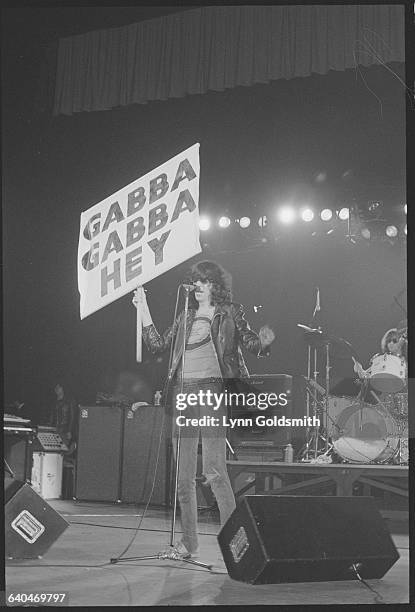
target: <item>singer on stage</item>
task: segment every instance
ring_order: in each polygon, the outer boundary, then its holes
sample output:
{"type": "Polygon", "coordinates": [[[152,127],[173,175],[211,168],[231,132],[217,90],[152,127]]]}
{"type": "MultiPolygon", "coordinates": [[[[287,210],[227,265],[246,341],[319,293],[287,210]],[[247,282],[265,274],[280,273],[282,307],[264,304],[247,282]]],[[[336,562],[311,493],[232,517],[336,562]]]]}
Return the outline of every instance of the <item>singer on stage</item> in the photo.
{"type": "MultiPolygon", "coordinates": [[[[186,281],[194,286],[189,299],[189,309],[187,317],[183,380],[183,393],[197,393],[201,390],[220,393],[223,389],[223,379],[236,378],[249,375],[241,351],[241,347],[260,357],[268,356],[275,337],[273,331],[267,326],[262,327],[258,334],[251,329],[245,317],[243,306],[232,301],[232,278],[220,265],[210,261],[202,261],[193,266],[186,281]]],[[[235,500],[226,469],[226,427],[208,427],[182,428],[179,463],[178,496],[180,506],[183,537],[174,547],[174,553],[183,559],[196,558],[198,554],[196,479],[198,442],[200,434],[202,442],[203,473],[213,492],[218,504],[222,526],[235,508],[235,500]]],[[[184,311],[179,315],[173,325],[160,335],[154,326],[143,289],[139,288],[133,297],[133,304],[141,310],[144,341],[151,352],[158,353],[168,349],[173,341],[173,353],[169,378],[173,385],[173,413],[199,418],[205,414],[213,414],[209,406],[188,406],[184,413],[177,413],[175,399],[180,390],[183,343],[184,311]]],[[[221,420],[226,408],[220,407],[214,415],[221,420]]],[[[176,424],[173,433],[173,448],[175,444],[178,429],[176,424]]]]}

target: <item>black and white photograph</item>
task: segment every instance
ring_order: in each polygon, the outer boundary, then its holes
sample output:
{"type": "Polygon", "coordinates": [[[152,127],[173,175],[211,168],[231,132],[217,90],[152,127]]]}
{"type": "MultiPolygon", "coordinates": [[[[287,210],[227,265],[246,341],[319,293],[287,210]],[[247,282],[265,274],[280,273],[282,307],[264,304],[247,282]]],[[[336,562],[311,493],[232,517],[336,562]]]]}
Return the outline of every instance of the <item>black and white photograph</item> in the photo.
{"type": "Polygon", "coordinates": [[[413,65],[415,5],[407,1],[244,4],[79,4],[67,2],[10,2],[2,7],[2,128],[3,446],[4,496],[2,605],[10,607],[274,606],[405,605],[414,601],[410,555],[414,516],[410,474],[412,470],[414,406],[410,308],[411,166],[415,96],[413,65]]]}

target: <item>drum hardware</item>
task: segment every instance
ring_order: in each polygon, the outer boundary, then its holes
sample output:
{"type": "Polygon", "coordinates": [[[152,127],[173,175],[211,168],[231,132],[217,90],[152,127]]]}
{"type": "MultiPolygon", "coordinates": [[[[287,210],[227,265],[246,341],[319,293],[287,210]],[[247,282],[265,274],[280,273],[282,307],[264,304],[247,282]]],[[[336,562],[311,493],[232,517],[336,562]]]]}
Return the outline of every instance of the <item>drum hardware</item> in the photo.
{"type": "MultiPolygon", "coordinates": [[[[307,372],[306,381],[310,382],[312,380],[318,386],[317,379],[319,373],[317,370],[317,348],[308,343],[307,352],[307,372]],[[313,379],[311,377],[311,371],[312,355],[313,357],[314,366],[313,379]]],[[[314,446],[314,456],[317,456],[319,439],[319,432],[314,429],[312,434],[311,432],[311,428],[307,425],[306,436],[306,445],[298,455],[308,462],[310,458],[311,447],[314,446]]],[[[318,400],[314,388],[312,393],[309,385],[306,385],[306,410],[307,422],[311,411],[313,412],[313,416],[317,416],[318,412],[318,400]]],[[[311,330],[312,328],[298,323],[298,327],[308,330],[311,330]]]]}
{"type": "MultiPolygon", "coordinates": [[[[305,448],[300,453],[301,460],[310,461],[311,448],[315,460],[316,459],[320,449],[319,445],[322,441],[324,448],[323,453],[328,454],[330,450],[329,429],[329,420],[331,420],[329,413],[329,395],[330,383],[331,359],[330,348],[337,348],[335,349],[343,348],[355,355],[353,348],[349,342],[343,339],[324,332],[321,328],[313,328],[298,322],[297,326],[302,329],[306,338],[308,345],[308,357],[306,382],[307,402],[307,416],[309,416],[310,406],[314,416],[323,415],[323,425],[317,426],[312,429],[307,428],[305,448]],[[325,361],[325,388],[320,385],[317,380],[318,375],[317,366],[317,353],[318,349],[324,349],[325,361]],[[313,350],[314,368],[314,379],[311,378],[311,353],[313,350]],[[319,401],[317,394],[322,397],[319,401]]],[[[331,424],[335,427],[335,423],[331,424]]]]}

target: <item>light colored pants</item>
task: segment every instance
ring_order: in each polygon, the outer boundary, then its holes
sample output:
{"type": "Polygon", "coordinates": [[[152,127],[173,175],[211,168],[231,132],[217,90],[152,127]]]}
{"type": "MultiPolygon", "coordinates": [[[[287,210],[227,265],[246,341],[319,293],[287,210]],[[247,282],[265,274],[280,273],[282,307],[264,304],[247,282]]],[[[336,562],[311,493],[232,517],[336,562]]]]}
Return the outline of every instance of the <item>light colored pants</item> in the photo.
{"type": "MultiPolygon", "coordinates": [[[[183,534],[182,541],[189,552],[195,552],[198,547],[196,479],[199,435],[202,441],[202,453],[203,473],[214,494],[219,508],[221,526],[225,523],[235,508],[235,500],[226,467],[226,427],[222,426],[214,427],[194,426],[180,428],[180,448],[178,490],[178,497],[181,513],[181,521],[183,534]]],[[[176,455],[178,427],[175,423],[176,416],[181,415],[190,418],[199,418],[204,415],[213,416],[222,422],[222,415],[226,414],[226,407],[214,411],[213,408],[199,405],[188,407],[182,412],[177,410],[175,400],[179,388],[175,387],[173,395],[173,448],[176,455]]],[[[211,382],[198,379],[193,382],[184,382],[183,393],[198,393],[200,389],[220,392],[222,388],[222,382],[211,382]]]]}

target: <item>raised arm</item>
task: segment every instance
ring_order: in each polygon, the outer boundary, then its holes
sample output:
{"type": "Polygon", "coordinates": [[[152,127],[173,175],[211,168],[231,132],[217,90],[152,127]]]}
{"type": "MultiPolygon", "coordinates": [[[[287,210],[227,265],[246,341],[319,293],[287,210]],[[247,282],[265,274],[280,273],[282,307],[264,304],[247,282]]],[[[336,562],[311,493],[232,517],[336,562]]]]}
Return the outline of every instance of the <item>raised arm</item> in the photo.
{"type": "Polygon", "coordinates": [[[252,330],[245,316],[244,310],[242,304],[233,304],[233,313],[234,319],[238,332],[241,346],[258,357],[267,357],[270,353],[270,345],[275,339],[275,335],[272,329],[268,326],[262,326],[258,334],[252,330]]]}
{"type": "Polygon", "coordinates": [[[160,335],[154,324],[152,318],[147,302],[146,296],[143,287],[139,287],[134,293],[133,299],[132,301],[135,307],[140,309],[142,319],[143,331],[143,338],[146,345],[150,352],[154,354],[163,352],[168,349],[175,334],[178,326],[183,315],[179,315],[173,325],[168,328],[163,334],[160,335]]]}

